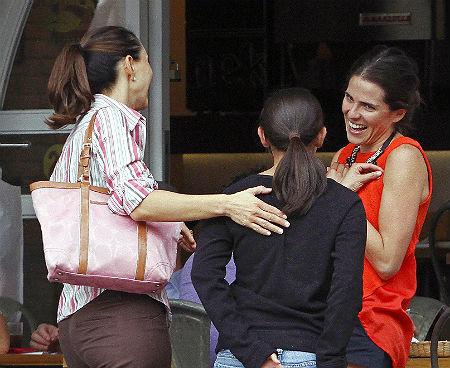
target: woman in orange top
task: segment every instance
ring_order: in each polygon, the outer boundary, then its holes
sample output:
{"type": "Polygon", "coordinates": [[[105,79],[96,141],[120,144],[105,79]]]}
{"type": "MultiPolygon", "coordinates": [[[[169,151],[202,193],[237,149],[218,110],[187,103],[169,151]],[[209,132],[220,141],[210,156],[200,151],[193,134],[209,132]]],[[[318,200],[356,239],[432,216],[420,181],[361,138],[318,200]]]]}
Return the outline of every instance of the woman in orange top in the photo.
{"type": "Polygon", "coordinates": [[[347,348],[347,360],[350,367],[405,367],[413,334],[413,324],[406,311],[416,290],[416,270],[415,249],[431,198],[432,182],[430,165],[419,143],[405,135],[415,109],[420,104],[419,83],[416,64],[398,48],[378,46],[355,62],[351,69],[342,105],[347,136],[350,143],[335,154],[328,175],[358,193],[363,202],[366,211],[368,228],[363,277],[363,306],[359,316],[360,323],[356,326],[347,348]]]}

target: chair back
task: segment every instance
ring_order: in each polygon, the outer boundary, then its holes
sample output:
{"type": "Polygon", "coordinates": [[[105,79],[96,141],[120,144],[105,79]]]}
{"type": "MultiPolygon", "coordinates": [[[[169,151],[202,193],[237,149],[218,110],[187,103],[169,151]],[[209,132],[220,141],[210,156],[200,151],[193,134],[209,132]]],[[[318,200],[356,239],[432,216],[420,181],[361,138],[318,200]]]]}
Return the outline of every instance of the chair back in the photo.
{"type": "Polygon", "coordinates": [[[441,314],[434,327],[432,332],[430,348],[431,354],[430,358],[431,360],[431,368],[439,368],[438,350],[438,346],[439,338],[443,331],[443,327],[447,325],[450,320],[450,308],[448,305],[441,314]]]}
{"type": "Polygon", "coordinates": [[[438,257],[436,247],[437,249],[436,232],[439,221],[444,213],[447,211],[450,211],[450,201],[445,202],[447,203],[442,204],[435,214],[433,216],[431,221],[431,225],[429,235],[429,245],[431,253],[431,259],[433,267],[434,272],[438,282],[440,297],[447,305],[450,305],[450,297],[448,291],[448,285],[449,281],[445,276],[438,257]]]}
{"type": "Polygon", "coordinates": [[[414,296],[411,301],[409,306],[408,313],[412,320],[418,332],[417,340],[422,341],[429,341],[431,337],[432,330],[434,326],[440,315],[447,305],[436,299],[430,298],[428,297],[414,296]]]}
{"type": "Polygon", "coordinates": [[[170,328],[170,335],[172,350],[172,366],[175,368],[210,368],[210,324],[211,322],[202,305],[194,302],[176,299],[171,299],[170,304],[172,312],[172,322],[170,328]]]}

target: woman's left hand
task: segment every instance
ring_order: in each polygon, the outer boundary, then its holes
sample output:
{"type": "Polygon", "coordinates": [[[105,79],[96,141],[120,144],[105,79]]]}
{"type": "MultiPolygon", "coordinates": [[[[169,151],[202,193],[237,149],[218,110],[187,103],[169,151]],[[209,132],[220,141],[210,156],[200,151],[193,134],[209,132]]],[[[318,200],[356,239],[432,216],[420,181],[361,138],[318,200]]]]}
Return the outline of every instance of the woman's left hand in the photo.
{"type": "Polygon", "coordinates": [[[363,185],[375,179],[377,179],[381,176],[383,172],[382,168],[373,164],[367,163],[355,163],[349,168],[347,165],[336,162],[333,162],[327,171],[327,177],[332,179],[345,186],[353,191],[357,192],[363,185]]]}
{"type": "Polygon", "coordinates": [[[184,249],[189,252],[194,252],[196,248],[196,242],[193,236],[193,232],[183,223],[183,225],[178,242],[178,245],[182,247],[184,249]]]}

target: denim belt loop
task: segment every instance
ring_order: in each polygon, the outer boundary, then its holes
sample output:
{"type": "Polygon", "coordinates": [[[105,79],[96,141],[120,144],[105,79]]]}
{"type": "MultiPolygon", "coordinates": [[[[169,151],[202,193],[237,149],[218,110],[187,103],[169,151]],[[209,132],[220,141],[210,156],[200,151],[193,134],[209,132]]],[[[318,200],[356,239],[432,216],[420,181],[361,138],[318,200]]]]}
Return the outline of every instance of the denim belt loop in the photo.
{"type": "Polygon", "coordinates": [[[280,361],[281,360],[283,352],[283,349],[278,348],[276,349],[277,353],[277,357],[280,361]]]}

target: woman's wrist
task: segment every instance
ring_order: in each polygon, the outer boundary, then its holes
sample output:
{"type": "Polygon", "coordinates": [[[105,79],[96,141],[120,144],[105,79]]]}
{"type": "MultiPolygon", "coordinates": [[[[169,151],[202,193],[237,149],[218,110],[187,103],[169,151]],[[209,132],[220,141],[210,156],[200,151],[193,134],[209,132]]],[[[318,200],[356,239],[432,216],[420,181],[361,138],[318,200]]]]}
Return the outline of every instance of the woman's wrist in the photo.
{"type": "Polygon", "coordinates": [[[357,192],[359,188],[356,187],[358,186],[354,184],[356,183],[349,181],[351,180],[344,180],[347,178],[343,178],[340,183],[342,185],[355,192],[357,192]]]}
{"type": "Polygon", "coordinates": [[[218,205],[216,210],[215,213],[216,216],[225,216],[230,217],[231,211],[231,196],[226,194],[217,194],[217,201],[218,205]]]}

